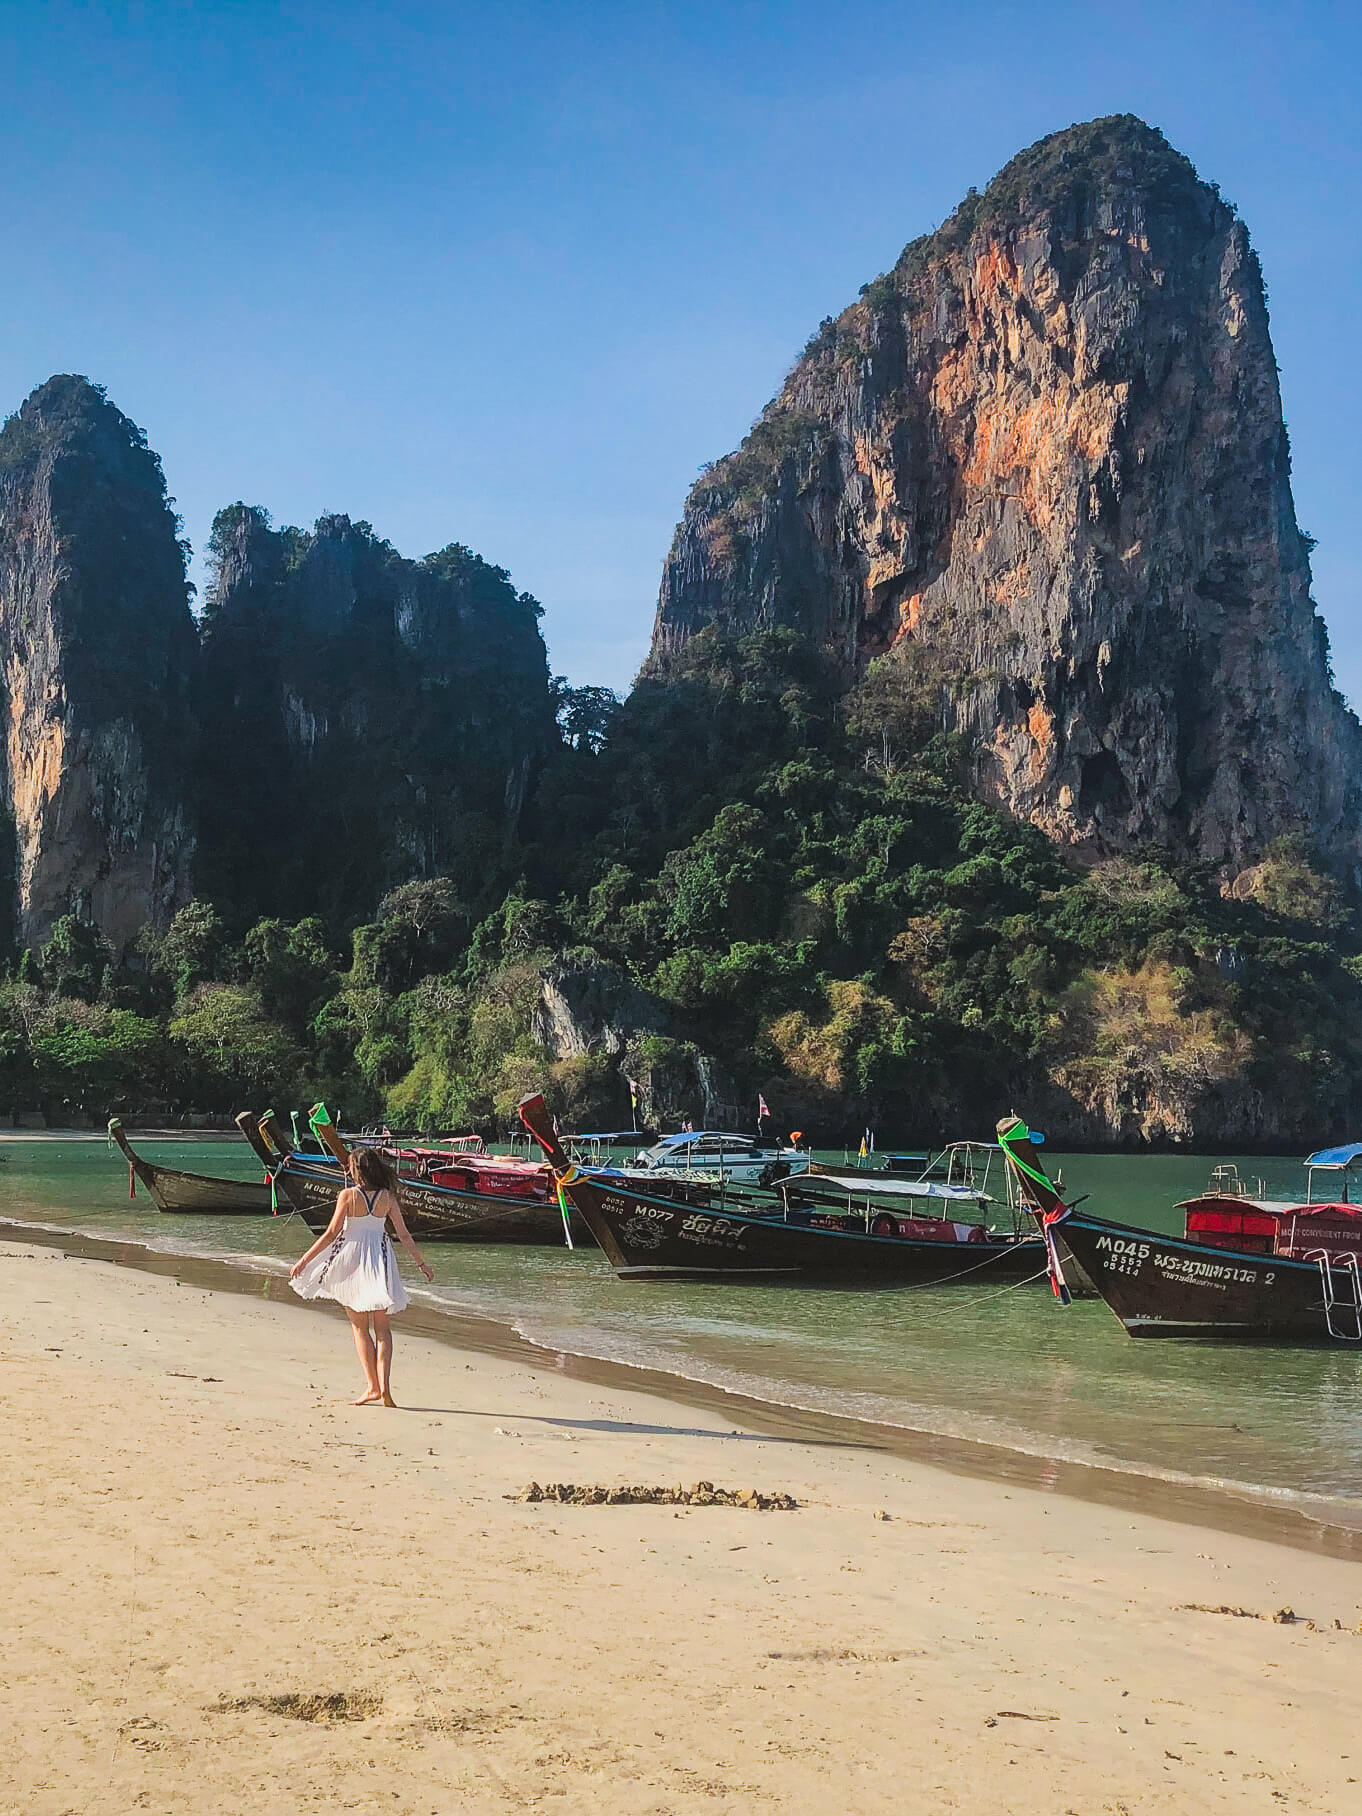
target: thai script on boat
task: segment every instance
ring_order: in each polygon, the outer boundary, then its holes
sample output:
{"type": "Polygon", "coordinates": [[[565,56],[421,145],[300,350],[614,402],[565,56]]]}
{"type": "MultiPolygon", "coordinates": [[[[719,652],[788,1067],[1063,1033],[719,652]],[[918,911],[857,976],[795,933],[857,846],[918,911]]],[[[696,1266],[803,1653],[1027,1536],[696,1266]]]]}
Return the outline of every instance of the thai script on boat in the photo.
{"type": "Polygon", "coordinates": [[[679,1234],[686,1240],[712,1246],[725,1246],[734,1247],[740,1245],[745,1230],[741,1224],[730,1222],[722,1217],[713,1217],[700,1213],[694,1213],[681,1224],[679,1234]]]}
{"type": "Polygon", "coordinates": [[[1228,1284],[1271,1285],[1276,1275],[1272,1273],[1262,1275],[1255,1269],[1202,1260],[1185,1255],[1160,1252],[1155,1254],[1155,1265],[1167,1275],[1174,1275],[1181,1281],[1217,1285],[1228,1284]]]}
{"type": "Polygon", "coordinates": [[[1115,1237],[1103,1234],[1097,1238],[1094,1246],[1101,1254],[1104,1267],[1108,1272],[1132,1275],[1139,1273],[1145,1261],[1152,1256],[1154,1264],[1163,1274],[1189,1283],[1270,1285],[1275,1277],[1272,1273],[1261,1275],[1256,1269],[1159,1249],[1149,1242],[1134,1238],[1115,1237]]]}

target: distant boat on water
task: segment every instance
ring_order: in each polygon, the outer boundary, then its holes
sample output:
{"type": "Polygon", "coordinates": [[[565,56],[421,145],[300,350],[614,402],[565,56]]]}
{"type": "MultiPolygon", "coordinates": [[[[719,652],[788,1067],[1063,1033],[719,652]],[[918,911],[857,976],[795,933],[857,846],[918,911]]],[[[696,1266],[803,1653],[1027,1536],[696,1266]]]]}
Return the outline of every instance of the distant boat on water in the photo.
{"type": "Polygon", "coordinates": [[[741,1184],[765,1186],[808,1169],[810,1162],[809,1152],[790,1145],[770,1144],[739,1134],[711,1130],[687,1131],[666,1136],[637,1154],[627,1170],[654,1173],[664,1178],[696,1173],[741,1184]]]}

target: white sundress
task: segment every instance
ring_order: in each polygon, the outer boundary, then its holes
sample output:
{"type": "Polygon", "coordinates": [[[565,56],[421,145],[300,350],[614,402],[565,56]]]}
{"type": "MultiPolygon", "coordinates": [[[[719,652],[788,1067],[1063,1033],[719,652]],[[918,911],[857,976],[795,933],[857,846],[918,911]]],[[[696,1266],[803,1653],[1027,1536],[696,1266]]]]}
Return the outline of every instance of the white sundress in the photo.
{"type": "Polygon", "coordinates": [[[326,1249],[314,1257],[291,1282],[294,1291],[305,1299],[329,1298],[355,1312],[401,1312],[410,1301],[398,1271],[385,1214],[373,1210],[379,1194],[358,1188],[368,1214],[346,1217],[343,1228],[326,1249]]]}

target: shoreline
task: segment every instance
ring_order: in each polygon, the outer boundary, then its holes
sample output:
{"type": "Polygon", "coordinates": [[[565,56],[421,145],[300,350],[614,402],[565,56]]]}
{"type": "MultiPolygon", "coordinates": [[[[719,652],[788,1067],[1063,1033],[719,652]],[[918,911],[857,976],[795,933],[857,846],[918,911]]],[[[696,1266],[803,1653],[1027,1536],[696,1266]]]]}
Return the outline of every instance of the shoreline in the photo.
{"type": "MultiPolygon", "coordinates": [[[[401,1321],[403,1330],[457,1351],[461,1349],[601,1387],[635,1393],[723,1417],[757,1435],[869,1452],[998,1485],[1052,1492],[1090,1505],[1177,1521],[1213,1532],[1253,1538],[1341,1561],[1362,1561],[1362,1509],[1351,1520],[1293,1502],[1269,1488],[1171,1479],[1139,1468],[1076,1461],[1043,1452],[765,1400],[692,1377],[618,1359],[598,1358],[538,1343],[508,1324],[479,1312],[434,1310],[415,1297],[401,1321]]],[[[213,1256],[158,1249],[132,1238],[114,1238],[0,1218],[0,1244],[34,1244],[158,1277],[181,1280],[215,1292],[245,1296],[338,1319],[339,1309],[297,1299],[281,1274],[213,1256]]]]}
{"type": "Polygon", "coordinates": [[[73,1243],[13,1240],[0,1244],[1,1544],[18,1567],[0,1575],[0,1808],[37,1816],[263,1816],[302,1807],[613,1816],[1007,1811],[1010,1816],[1116,1808],[1143,1816],[1235,1816],[1248,1807],[1317,1814],[1351,1807],[1362,1691],[1362,1569],[1304,1550],[983,1477],[811,1431],[744,1430],[727,1403],[706,1410],[648,1383],[591,1380],[518,1342],[497,1355],[398,1323],[394,1411],[350,1405],[358,1375],[343,1318],[295,1316],[260,1274],[228,1291],[166,1254],[145,1268],[77,1253],[73,1243]],[[796,1500],[791,1512],[739,1506],[525,1502],[527,1482],[652,1487],[697,1483],[796,1500]]]}

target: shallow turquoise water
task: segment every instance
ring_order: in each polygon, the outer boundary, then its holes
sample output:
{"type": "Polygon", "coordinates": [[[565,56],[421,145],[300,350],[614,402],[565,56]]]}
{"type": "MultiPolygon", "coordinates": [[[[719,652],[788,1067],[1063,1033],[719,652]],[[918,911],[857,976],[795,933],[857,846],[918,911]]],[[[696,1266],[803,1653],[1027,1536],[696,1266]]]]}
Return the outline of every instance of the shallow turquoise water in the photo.
{"type": "MultiPolygon", "coordinates": [[[[1234,1484],[1280,1499],[1325,1497],[1331,1514],[1362,1519],[1362,1353],[1130,1341],[1100,1302],[1059,1308],[1042,1282],[1017,1288],[970,1284],[878,1292],[617,1281],[596,1250],[474,1248],[428,1245],[437,1283],[427,1299],[453,1316],[462,1308],[510,1325],[534,1341],[575,1354],[634,1362],[777,1402],[1001,1444],[1038,1455],[1114,1465],[1146,1475],[1234,1484]]],[[[281,1272],[311,1239],[298,1219],[173,1217],[159,1215],[143,1196],[128,1202],[126,1164],[100,1142],[12,1141],[0,1145],[6,1215],[107,1237],[130,1237],[163,1249],[236,1258],[241,1265],[281,1272]]],[[[1181,1226],[1174,1204],[1204,1186],[1213,1160],[1203,1157],[1054,1156],[1069,1195],[1088,1192],[1092,1210],[1124,1221],[1170,1230],[1181,1226]]],[[[142,1143],[148,1158],[190,1170],[258,1178],[258,1167],[242,1143],[142,1143]]],[[[1240,1160],[1241,1173],[1284,1195],[1304,1192],[1304,1172],[1297,1160],[1240,1160]]]]}

